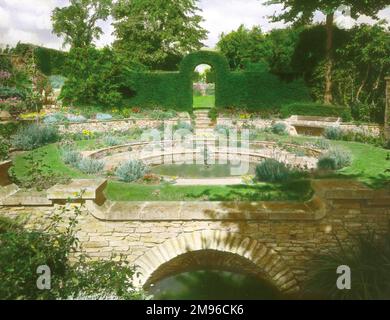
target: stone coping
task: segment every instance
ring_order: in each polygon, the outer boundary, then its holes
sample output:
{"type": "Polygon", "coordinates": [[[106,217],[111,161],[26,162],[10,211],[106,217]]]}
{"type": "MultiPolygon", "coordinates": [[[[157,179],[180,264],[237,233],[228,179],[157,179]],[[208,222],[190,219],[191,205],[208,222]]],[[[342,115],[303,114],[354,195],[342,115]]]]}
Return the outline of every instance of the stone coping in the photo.
{"type": "Polygon", "coordinates": [[[153,201],[142,202],[138,201],[128,202],[124,202],[106,201],[103,205],[99,206],[93,200],[86,201],[86,206],[89,212],[96,218],[103,221],[236,221],[281,220],[298,221],[307,220],[309,221],[322,219],[325,215],[324,204],[315,197],[306,203],[292,202],[239,202],[183,201],[173,201],[169,202],[153,201]]]}
{"type": "Polygon", "coordinates": [[[103,203],[105,199],[103,192],[107,185],[107,179],[76,179],[67,184],[60,184],[53,187],[47,190],[47,199],[48,199],[54,202],[60,201],[59,202],[70,200],[91,200],[95,201],[99,203],[103,203]]]}
{"type": "MultiPolygon", "coordinates": [[[[105,156],[109,153],[116,152],[128,152],[126,149],[130,147],[145,146],[154,144],[159,145],[180,143],[182,140],[161,140],[163,141],[139,142],[131,142],[126,144],[99,149],[88,153],[88,156],[93,158],[98,159],[105,156]]],[[[301,149],[311,152],[316,156],[320,156],[323,152],[321,150],[310,147],[288,143],[283,143],[283,146],[301,149]]],[[[192,140],[194,142],[201,141],[206,143],[213,142],[225,142],[230,141],[225,139],[221,140],[211,138],[195,136],[192,140]]],[[[269,146],[278,146],[278,142],[266,141],[250,141],[248,146],[256,146],[260,145],[269,146]]],[[[236,143],[241,142],[240,140],[233,140],[229,143],[236,143]]],[[[248,153],[256,153],[255,151],[253,152],[249,149],[248,153]]],[[[236,147],[240,150],[241,148],[236,147]]]]}

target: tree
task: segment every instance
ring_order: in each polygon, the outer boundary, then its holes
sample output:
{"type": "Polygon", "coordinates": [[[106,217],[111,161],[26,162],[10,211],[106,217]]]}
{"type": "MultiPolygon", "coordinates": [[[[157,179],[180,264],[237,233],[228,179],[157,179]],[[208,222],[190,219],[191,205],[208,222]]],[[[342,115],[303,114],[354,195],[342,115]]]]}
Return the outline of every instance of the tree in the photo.
{"type": "Polygon", "coordinates": [[[264,46],[263,46],[265,37],[259,27],[254,27],[250,30],[241,25],[238,29],[227,34],[222,33],[221,38],[217,45],[221,53],[225,55],[229,62],[230,66],[233,70],[243,69],[246,62],[251,62],[255,63],[263,60],[264,56],[264,46]]]}
{"type": "Polygon", "coordinates": [[[121,106],[123,99],[131,98],[132,94],[128,84],[129,72],[143,70],[143,67],[131,61],[125,60],[110,48],[97,49],[92,47],[76,48],[70,50],[65,68],[67,79],[61,91],[61,97],[65,103],[73,104],[78,106],[93,105],[99,105],[107,107],[116,107],[121,106]]]}
{"type": "Polygon", "coordinates": [[[326,44],[326,56],[325,85],[324,102],[329,104],[332,103],[333,97],[333,83],[332,79],[333,67],[333,34],[334,18],[336,11],[342,6],[350,7],[352,17],[356,18],[360,15],[366,15],[375,18],[378,12],[390,4],[390,0],[271,0],[266,3],[269,4],[280,4],[284,5],[284,10],[282,14],[278,16],[274,16],[274,21],[280,21],[300,23],[306,24],[312,22],[315,12],[320,11],[326,15],[326,29],[327,33],[326,44]]]}
{"type": "Polygon", "coordinates": [[[115,34],[117,39],[114,43],[114,48],[133,59],[137,60],[141,63],[154,69],[172,70],[177,68],[177,65],[184,55],[190,52],[198,50],[204,46],[202,42],[206,37],[207,33],[200,25],[203,20],[201,16],[196,13],[200,10],[196,5],[196,0],[119,0],[114,6],[113,11],[115,34]]]}
{"type": "Polygon", "coordinates": [[[106,21],[111,12],[112,0],[71,0],[69,6],[62,8],[59,7],[55,8],[52,14],[53,29],[53,33],[59,37],[64,36],[64,46],[68,44],[73,48],[81,48],[91,46],[95,39],[99,39],[103,31],[96,23],[100,20],[106,21]]]}

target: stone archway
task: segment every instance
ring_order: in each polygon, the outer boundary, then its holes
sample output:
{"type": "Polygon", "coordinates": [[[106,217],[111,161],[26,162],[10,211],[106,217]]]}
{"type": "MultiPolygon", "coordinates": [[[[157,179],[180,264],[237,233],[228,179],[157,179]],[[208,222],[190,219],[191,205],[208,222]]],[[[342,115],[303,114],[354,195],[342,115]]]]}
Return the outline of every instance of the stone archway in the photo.
{"type": "Polygon", "coordinates": [[[170,239],[155,247],[134,262],[137,267],[137,278],[135,278],[135,285],[143,287],[169,276],[183,272],[195,270],[204,267],[212,267],[229,271],[244,272],[265,280],[282,292],[287,293],[297,292],[299,289],[298,283],[293,273],[283,260],[278,253],[262,244],[256,240],[233,233],[215,230],[217,231],[208,230],[182,234],[178,237],[170,239]]]}

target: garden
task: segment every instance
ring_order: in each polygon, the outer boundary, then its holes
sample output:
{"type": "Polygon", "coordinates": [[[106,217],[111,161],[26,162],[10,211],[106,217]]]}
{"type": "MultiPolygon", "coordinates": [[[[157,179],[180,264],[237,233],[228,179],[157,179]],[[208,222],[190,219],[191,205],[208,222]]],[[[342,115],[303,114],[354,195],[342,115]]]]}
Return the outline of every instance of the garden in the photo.
{"type": "MultiPolygon", "coordinates": [[[[332,23],[338,4],[326,24],[309,21],[264,33],[257,25],[250,30],[242,24],[237,30],[222,34],[213,50],[204,50],[202,42],[207,38],[197,11],[197,1],[182,1],[181,14],[176,14],[175,1],[165,1],[164,10],[150,0],[127,2],[71,0],[68,7],[56,8],[52,13],[53,33],[62,38],[70,50],[61,51],[21,42],[0,51],[0,299],[241,299],[389,299],[389,230],[390,182],[390,49],[388,25],[383,21],[344,29],[332,23]],[[256,272],[238,256],[232,266],[218,265],[226,252],[216,259],[216,265],[202,265],[167,274],[142,259],[152,247],[190,232],[211,231],[234,231],[257,241],[265,240],[281,257],[287,249],[286,260],[294,270],[284,293],[267,273],[256,272]],[[348,292],[335,290],[332,269],[348,262],[365,281],[348,292]],[[109,16],[113,18],[115,40],[111,46],[98,48],[93,44],[103,32],[97,21],[106,21],[109,16]],[[55,276],[51,290],[41,291],[35,289],[36,266],[48,265],[55,276]],[[351,198],[330,198],[331,189],[319,193],[317,184],[330,182],[343,194],[339,185],[359,186],[351,198]],[[151,26],[164,20],[165,31],[136,28],[146,7],[150,11],[151,26]],[[194,208],[190,218],[181,216],[183,209],[172,219],[165,216],[165,206],[194,208]],[[78,20],[75,10],[86,15],[92,23],[80,23],[76,34],[66,26],[78,20]],[[137,274],[138,263],[151,274],[138,287],[133,280],[137,274]],[[302,223],[302,231],[293,232],[294,224],[281,233],[278,227],[293,222],[302,223]],[[367,200],[354,195],[362,190],[375,196],[367,200]],[[119,224],[111,233],[98,223],[119,224]],[[299,248],[304,241],[313,246],[288,251],[291,244],[299,248]],[[309,258],[287,258],[302,250],[309,258]],[[150,219],[145,217],[149,205],[156,206],[150,219]],[[87,185],[77,193],[72,188],[79,183],[87,185]],[[58,190],[66,190],[59,198],[49,198],[58,190]],[[211,292],[204,286],[211,281],[217,285],[211,292]],[[91,180],[99,184],[90,197],[91,180]],[[107,211],[103,219],[90,210],[107,211]],[[130,213],[132,208],[141,208],[135,219],[130,213]],[[366,215],[366,204],[377,218],[366,215]],[[242,230],[243,223],[248,228],[254,224],[255,231],[242,230]],[[300,292],[292,291],[295,286],[303,288],[300,292]],[[178,37],[178,26],[185,26],[178,37]],[[262,238],[270,230],[279,230],[262,238]],[[307,260],[312,262],[306,266],[300,264],[307,260]]],[[[289,11],[272,19],[298,23],[296,12],[305,12],[304,17],[313,17],[313,11],[299,2],[278,0],[269,2],[284,4],[289,11]]],[[[367,7],[350,3],[357,15],[374,16],[388,5],[385,0],[367,7]]],[[[323,10],[320,1],[315,1],[314,12],[323,10]]],[[[180,264],[172,257],[172,268],[180,264]]]]}

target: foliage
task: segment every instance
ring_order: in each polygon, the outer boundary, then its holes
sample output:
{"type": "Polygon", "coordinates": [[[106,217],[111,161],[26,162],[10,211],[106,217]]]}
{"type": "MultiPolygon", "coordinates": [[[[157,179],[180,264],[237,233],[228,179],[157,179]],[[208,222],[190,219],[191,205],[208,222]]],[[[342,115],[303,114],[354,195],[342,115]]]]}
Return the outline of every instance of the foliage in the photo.
{"type": "Polygon", "coordinates": [[[119,179],[120,180],[126,182],[133,182],[138,180],[142,178],[149,170],[149,168],[142,162],[138,160],[129,160],[118,167],[115,173],[115,174],[119,179]]]}
{"type": "Polygon", "coordinates": [[[201,27],[202,18],[198,13],[199,10],[195,0],[119,0],[114,5],[113,12],[116,40],[114,43],[114,48],[133,60],[152,68],[160,70],[176,70],[178,64],[185,54],[198,50],[204,46],[201,41],[206,39],[207,31],[201,27]]]}
{"type": "Polygon", "coordinates": [[[315,147],[322,150],[326,150],[330,148],[330,142],[327,140],[323,138],[321,138],[317,139],[314,143],[314,147],[315,147]]]}
{"type": "Polygon", "coordinates": [[[56,142],[60,139],[58,128],[52,126],[32,124],[32,125],[20,127],[17,131],[15,135],[12,136],[11,142],[13,147],[24,150],[32,150],[45,145],[56,142]]]}
{"type": "Polygon", "coordinates": [[[26,98],[26,92],[22,89],[21,89],[14,87],[6,87],[0,86],[0,98],[3,99],[13,98],[24,99],[26,98]]]}
{"type": "Polygon", "coordinates": [[[0,284],[0,298],[7,300],[11,299],[26,300],[68,299],[91,295],[102,296],[113,295],[121,299],[137,299],[142,298],[142,294],[136,291],[131,284],[131,280],[134,270],[122,256],[119,260],[113,259],[106,261],[91,261],[87,255],[83,254],[75,256],[74,253],[80,250],[80,243],[77,237],[78,221],[82,213],[82,208],[76,207],[63,206],[61,210],[55,212],[49,216],[47,226],[41,230],[26,230],[23,225],[19,225],[8,219],[2,218],[0,224],[0,276],[2,280],[0,284]],[[38,267],[43,265],[49,267],[51,272],[51,290],[39,290],[36,284],[38,275],[36,271],[38,267]],[[72,256],[73,262],[69,263],[72,256]]]}
{"type": "Polygon", "coordinates": [[[71,0],[69,6],[65,7],[59,7],[55,8],[52,14],[53,32],[59,37],[64,37],[64,46],[68,44],[73,48],[81,48],[91,46],[94,40],[100,38],[100,36],[103,32],[101,28],[97,23],[101,21],[106,21],[109,15],[112,4],[112,0],[71,0]]]}
{"type": "Polygon", "coordinates": [[[320,169],[324,169],[337,170],[350,166],[352,162],[352,157],[349,151],[346,150],[341,148],[333,148],[319,158],[318,164],[318,168],[320,169]]]}
{"type": "Polygon", "coordinates": [[[327,139],[332,140],[341,140],[341,138],[343,134],[343,132],[341,128],[337,126],[334,126],[330,127],[326,127],[324,133],[324,135],[327,139]]]}
{"type": "Polygon", "coordinates": [[[0,135],[8,140],[14,134],[15,134],[18,129],[21,125],[20,123],[12,122],[3,122],[5,123],[0,123],[0,135]]]}
{"type": "Polygon", "coordinates": [[[351,11],[352,18],[357,18],[361,15],[367,15],[375,18],[379,11],[389,5],[389,0],[383,0],[372,1],[362,0],[334,0],[330,1],[316,0],[270,0],[266,3],[270,5],[279,4],[283,5],[283,12],[278,16],[274,16],[274,21],[294,22],[297,24],[307,24],[313,20],[316,12],[321,11],[326,17],[326,35],[323,47],[326,51],[324,62],[324,76],[325,82],[324,89],[324,101],[327,105],[333,102],[333,89],[334,85],[333,81],[334,59],[334,35],[333,31],[335,13],[342,6],[348,6],[351,11]]]}
{"type": "Polygon", "coordinates": [[[381,236],[369,230],[366,234],[350,235],[348,241],[341,241],[337,239],[337,247],[325,253],[317,254],[311,261],[309,278],[305,285],[304,291],[306,295],[313,297],[328,299],[343,300],[349,299],[353,300],[390,299],[390,233],[381,236]],[[359,279],[352,282],[351,290],[338,290],[336,286],[337,275],[335,270],[342,265],[346,265],[350,267],[352,271],[352,279],[359,279]]]}
{"type": "Polygon", "coordinates": [[[115,146],[123,144],[123,139],[117,136],[113,135],[106,135],[103,139],[104,144],[108,146],[115,146]]]}
{"type": "Polygon", "coordinates": [[[179,121],[178,122],[178,123],[173,126],[173,132],[180,131],[180,130],[188,132],[192,132],[194,130],[191,124],[187,122],[179,121]]]}
{"type": "Polygon", "coordinates": [[[72,49],[69,53],[65,68],[67,79],[62,89],[60,97],[64,103],[75,104],[80,106],[97,105],[102,105],[108,108],[117,107],[121,105],[124,98],[129,98],[133,95],[129,89],[128,80],[129,77],[128,72],[132,69],[138,70],[141,67],[121,58],[109,48],[105,48],[100,50],[89,47],[88,48],[72,49]]]}
{"type": "Polygon", "coordinates": [[[65,164],[70,165],[73,167],[77,168],[79,164],[82,159],[82,155],[78,151],[74,150],[71,148],[64,148],[61,150],[62,158],[65,164]]]}
{"type": "Polygon", "coordinates": [[[274,182],[284,182],[289,179],[291,175],[291,171],[285,164],[273,159],[266,159],[256,166],[255,174],[257,181],[274,182]]]}
{"type": "Polygon", "coordinates": [[[222,34],[217,46],[221,53],[228,59],[230,67],[233,70],[244,69],[245,63],[250,62],[261,62],[265,55],[263,42],[265,37],[259,27],[254,27],[250,30],[241,25],[238,29],[227,34],[222,33],[222,34]]]}
{"type": "Polygon", "coordinates": [[[96,174],[101,172],[104,168],[105,163],[102,161],[87,157],[88,158],[84,158],[78,162],[77,167],[80,171],[86,174],[96,174]]]}
{"type": "Polygon", "coordinates": [[[96,120],[100,121],[104,121],[111,120],[113,118],[112,115],[109,114],[99,113],[97,114],[96,115],[96,120]]]}
{"type": "Polygon", "coordinates": [[[177,117],[178,115],[176,111],[171,109],[170,110],[166,110],[156,109],[151,112],[150,117],[151,119],[160,120],[168,120],[177,117]]]}
{"type": "Polygon", "coordinates": [[[287,134],[287,127],[285,123],[276,123],[272,125],[271,130],[272,133],[280,135],[284,135],[287,134]]]}
{"type": "Polygon", "coordinates": [[[320,158],[317,163],[317,169],[327,171],[332,171],[337,169],[335,159],[327,156],[324,156],[320,158]]]}
{"type": "Polygon", "coordinates": [[[216,108],[213,108],[208,112],[208,116],[211,120],[212,121],[214,122],[217,121],[218,116],[218,112],[216,108]]]}
{"type": "Polygon", "coordinates": [[[4,160],[8,159],[9,155],[9,144],[8,140],[7,140],[1,136],[0,137],[0,162],[4,160]]]}
{"type": "Polygon", "coordinates": [[[369,122],[374,121],[382,123],[384,118],[385,99],[384,95],[385,89],[385,82],[384,77],[390,73],[390,44],[388,40],[390,36],[389,30],[384,24],[380,23],[372,26],[363,24],[355,27],[349,31],[349,39],[347,43],[337,51],[337,56],[334,75],[335,88],[334,93],[335,99],[340,103],[350,106],[355,119],[362,121],[369,122]]]}
{"type": "Polygon", "coordinates": [[[310,116],[327,117],[339,117],[346,121],[351,120],[351,116],[350,112],[347,108],[339,106],[324,105],[320,103],[295,103],[291,104],[285,105],[281,108],[281,113],[284,119],[294,115],[310,116]]]}

